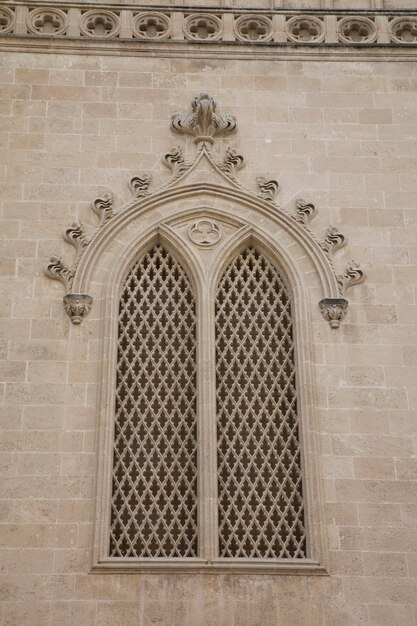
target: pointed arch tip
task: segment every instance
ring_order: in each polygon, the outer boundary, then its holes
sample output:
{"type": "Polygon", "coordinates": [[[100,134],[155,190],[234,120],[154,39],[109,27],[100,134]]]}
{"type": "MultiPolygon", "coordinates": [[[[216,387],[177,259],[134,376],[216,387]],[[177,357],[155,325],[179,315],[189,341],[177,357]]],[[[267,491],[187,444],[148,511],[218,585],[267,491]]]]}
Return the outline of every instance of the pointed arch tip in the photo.
{"type": "MultiPolygon", "coordinates": [[[[237,130],[237,120],[229,113],[218,114],[215,100],[204,92],[192,100],[192,114],[174,114],[171,123],[171,129],[178,133],[192,135],[199,146],[191,160],[186,159],[181,146],[176,146],[162,157],[162,163],[172,172],[169,181],[151,192],[151,174],[145,173],[132,177],[129,184],[133,199],[116,211],[114,205],[114,194],[106,193],[92,201],[91,208],[100,220],[97,227],[87,227],[81,223],[75,223],[64,231],[64,239],[76,248],[76,256],[72,266],[67,265],[60,257],[53,256],[44,271],[48,277],[61,281],[70,295],[73,289],[80,291],[78,276],[83,274],[83,266],[93,258],[95,250],[102,249],[113,236],[115,227],[132,220],[132,214],[142,209],[148,211],[160,204],[198,192],[207,192],[249,205],[283,222],[287,231],[302,240],[307,253],[315,259],[315,264],[322,276],[323,290],[330,295],[325,300],[336,298],[344,299],[348,288],[363,281],[366,275],[353,260],[341,274],[334,269],[334,253],[346,243],[346,238],[337,228],[329,226],[323,238],[319,238],[310,228],[310,223],[317,211],[314,204],[301,198],[297,199],[292,213],[280,208],[276,201],[281,188],[277,180],[260,176],[256,178],[257,194],[245,188],[238,178],[238,173],[245,164],[245,158],[229,145],[221,159],[217,158],[210,147],[216,137],[229,135],[237,130]],[[205,168],[197,169],[203,158],[211,166],[211,173],[205,168]]],[[[346,313],[344,306],[339,323],[346,313]]],[[[320,309],[326,318],[320,303],[320,309]]]]}

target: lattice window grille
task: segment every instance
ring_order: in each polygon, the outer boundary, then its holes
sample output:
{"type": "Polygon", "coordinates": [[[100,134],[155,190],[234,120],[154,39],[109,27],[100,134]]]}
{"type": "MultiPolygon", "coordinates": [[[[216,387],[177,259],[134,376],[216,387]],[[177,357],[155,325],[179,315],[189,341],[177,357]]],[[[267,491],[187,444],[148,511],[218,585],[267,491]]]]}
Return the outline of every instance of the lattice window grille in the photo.
{"type": "Polygon", "coordinates": [[[272,264],[254,248],[249,248],[239,255],[226,270],[219,284],[216,299],[216,366],[218,494],[219,532],[219,557],[224,558],[283,558],[300,559],[306,557],[306,534],[304,524],[301,460],[297,411],[296,375],[290,298],[284,282],[272,264]]]}
{"type": "Polygon", "coordinates": [[[195,300],[187,277],[182,267],[161,245],[157,244],[139,260],[127,276],[120,300],[112,499],[111,506],[110,557],[169,558],[196,557],[198,551],[197,528],[197,429],[196,402],[196,323],[195,300]]]}

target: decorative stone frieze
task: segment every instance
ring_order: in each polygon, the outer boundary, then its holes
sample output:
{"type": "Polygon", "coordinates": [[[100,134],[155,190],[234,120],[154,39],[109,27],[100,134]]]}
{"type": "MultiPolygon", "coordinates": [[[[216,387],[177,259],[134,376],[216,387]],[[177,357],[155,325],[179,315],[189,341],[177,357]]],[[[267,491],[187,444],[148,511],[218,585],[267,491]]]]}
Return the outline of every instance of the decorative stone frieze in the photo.
{"type": "MultiPolygon", "coordinates": [[[[297,199],[295,214],[274,204],[280,187],[277,180],[259,176],[256,180],[259,190],[257,195],[244,187],[236,176],[244,164],[244,157],[229,146],[222,160],[211,150],[215,136],[231,133],[236,129],[236,119],[229,113],[217,114],[215,100],[207,94],[201,94],[192,100],[192,114],[178,114],[173,117],[170,128],[174,131],[194,136],[194,142],[200,143],[191,160],[186,160],[181,148],[177,147],[164,155],[162,161],[171,171],[172,175],[167,183],[154,191],[149,190],[151,178],[147,173],[133,177],[130,182],[133,200],[116,212],[114,206],[114,196],[107,192],[92,202],[92,208],[100,222],[95,229],[77,222],[65,230],[64,239],[76,248],[76,256],[72,266],[67,265],[60,257],[53,256],[45,269],[46,275],[64,283],[67,293],[64,300],[65,309],[75,324],[79,324],[88,313],[92,300],[84,292],[85,284],[77,282],[78,273],[82,268],[86,252],[95,246],[98,240],[102,247],[113,224],[132,212],[136,213],[141,207],[150,206],[162,196],[167,198],[183,189],[186,194],[202,184],[194,181],[204,180],[202,189],[215,190],[216,194],[227,194],[231,191],[249,205],[282,220],[288,232],[294,231],[305,242],[310,254],[314,256],[326,275],[328,295],[320,303],[320,309],[332,328],[337,328],[346,311],[347,303],[345,297],[347,288],[364,280],[364,273],[356,262],[350,262],[343,273],[337,273],[334,267],[334,252],[345,244],[345,236],[334,227],[329,226],[321,240],[311,229],[310,222],[316,211],[315,204],[297,199]],[[204,159],[206,164],[201,170],[197,167],[204,159]],[[185,181],[191,175],[191,185],[185,181]]],[[[190,241],[199,248],[209,248],[216,245],[231,226],[220,227],[218,220],[209,215],[197,218],[193,217],[186,233],[190,241]]]]}
{"type": "Polygon", "coordinates": [[[111,38],[118,35],[120,28],[120,18],[118,14],[112,11],[100,10],[91,10],[83,13],[80,20],[80,30],[82,34],[88,37],[101,38],[111,38]]]}
{"type": "Polygon", "coordinates": [[[171,32],[171,23],[169,17],[163,13],[153,12],[149,12],[145,13],[140,13],[135,15],[132,22],[132,30],[135,37],[144,40],[160,40],[168,38],[171,32]]]}
{"type": "Polygon", "coordinates": [[[216,41],[221,38],[222,30],[222,21],[216,15],[210,14],[193,14],[187,16],[184,21],[184,33],[186,38],[195,41],[216,41]]]}
{"type": "Polygon", "coordinates": [[[69,293],[64,296],[64,307],[67,314],[70,318],[73,324],[79,325],[88,314],[91,308],[93,300],[92,297],[87,294],[81,294],[69,293]]]}
{"type": "Polygon", "coordinates": [[[417,17],[397,17],[389,21],[389,31],[391,39],[393,42],[401,44],[413,44],[417,43],[417,17]]]}
{"type": "Polygon", "coordinates": [[[296,16],[289,19],[286,23],[286,30],[288,38],[290,41],[303,44],[320,43],[324,40],[325,34],[325,29],[323,20],[316,17],[308,15],[309,16],[296,16]]]}
{"type": "Polygon", "coordinates": [[[271,41],[274,35],[272,20],[268,17],[260,15],[250,15],[248,16],[244,15],[237,18],[234,23],[234,30],[236,39],[240,41],[255,42],[259,43],[271,41]]]}
{"type": "Polygon", "coordinates": [[[213,143],[215,137],[228,135],[232,133],[236,130],[236,118],[227,112],[219,116],[216,112],[216,103],[213,98],[203,93],[194,98],[191,104],[192,110],[192,114],[182,113],[173,116],[171,124],[171,128],[178,133],[193,135],[195,143],[213,143]]]}
{"type": "Polygon", "coordinates": [[[342,17],[338,22],[337,30],[339,39],[342,42],[348,44],[367,44],[375,42],[377,37],[375,22],[369,18],[365,17],[349,17],[342,17]]]}
{"type": "MultiPolygon", "coordinates": [[[[178,6],[160,7],[147,10],[132,4],[107,4],[89,3],[88,7],[78,7],[53,0],[35,9],[30,1],[13,4],[13,0],[0,9],[0,47],[14,49],[13,36],[19,37],[19,50],[24,50],[25,44],[21,37],[31,38],[28,46],[43,46],[42,38],[50,37],[50,45],[46,51],[79,49],[76,40],[82,38],[85,53],[106,49],[106,42],[114,40],[112,51],[129,54],[135,50],[152,52],[155,46],[161,46],[160,53],[165,45],[167,54],[178,53],[186,47],[198,43],[205,46],[204,55],[232,57],[239,50],[239,56],[249,57],[274,58],[276,54],[315,56],[326,54],[346,57],[345,46],[354,55],[358,54],[359,46],[364,45],[360,55],[374,56],[385,55],[387,46],[394,49],[396,56],[409,58],[410,52],[407,47],[417,46],[417,11],[402,11],[375,9],[362,14],[341,9],[334,11],[328,8],[306,15],[302,9],[275,9],[251,11],[215,8],[195,8],[190,12],[178,6]],[[1,35],[7,35],[7,39],[1,40],[1,35]]],[[[193,51],[196,57],[202,54],[200,46],[193,51]]]]}

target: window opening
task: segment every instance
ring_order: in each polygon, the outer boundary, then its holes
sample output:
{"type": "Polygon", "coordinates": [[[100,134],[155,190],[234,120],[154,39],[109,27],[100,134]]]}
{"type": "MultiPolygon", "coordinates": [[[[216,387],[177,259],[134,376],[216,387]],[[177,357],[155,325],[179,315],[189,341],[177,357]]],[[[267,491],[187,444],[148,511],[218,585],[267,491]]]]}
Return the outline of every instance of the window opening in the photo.
{"type": "Polygon", "coordinates": [[[196,398],[196,322],[195,299],[187,276],[180,264],[158,243],[136,263],[126,278],[120,300],[119,317],[116,402],[110,544],[110,557],[166,557],[173,558],[197,556],[197,433],[196,398]]]}
{"type": "Polygon", "coordinates": [[[304,558],[306,554],[306,539],[302,492],[302,479],[297,408],[296,379],[291,304],[286,285],[273,265],[254,248],[249,248],[239,254],[223,274],[217,290],[215,323],[216,335],[216,368],[219,552],[221,558],[304,558]]]}

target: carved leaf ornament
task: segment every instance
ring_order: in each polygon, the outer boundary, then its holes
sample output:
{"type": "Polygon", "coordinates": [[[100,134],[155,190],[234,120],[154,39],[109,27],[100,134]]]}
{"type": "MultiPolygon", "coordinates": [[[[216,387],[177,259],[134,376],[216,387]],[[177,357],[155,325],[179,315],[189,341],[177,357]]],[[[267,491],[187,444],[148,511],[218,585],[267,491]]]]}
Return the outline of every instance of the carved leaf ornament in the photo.
{"type": "MultiPolygon", "coordinates": [[[[45,268],[46,275],[63,283],[67,292],[64,298],[64,308],[73,323],[78,325],[88,314],[92,305],[92,297],[85,293],[76,293],[73,287],[77,272],[84,255],[96,239],[120,213],[140,207],[175,186],[181,185],[184,178],[193,171],[201,158],[207,158],[215,170],[254,205],[260,201],[267,211],[274,210],[283,216],[292,229],[303,233],[310,241],[317,255],[327,264],[332,293],[320,301],[319,305],[322,315],[332,328],[338,328],[346,313],[348,302],[345,295],[351,286],[363,282],[364,273],[355,261],[351,261],[343,272],[337,272],[334,268],[334,253],[346,244],[345,236],[330,225],[321,240],[310,228],[310,223],[316,212],[315,205],[302,199],[296,199],[295,212],[291,213],[275,204],[280,187],[277,180],[258,175],[256,181],[258,188],[257,195],[243,187],[236,175],[244,165],[244,157],[230,147],[226,149],[224,157],[219,160],[210,148],[217,137],[226,137],[236,132],[237,122],[233,115],[226,112],[219,113],[214,99],[205,92],[192,99],[191,112],[177,113],[172,117],[171,128],[174,132],[192,136],[196,144],[200,144],[192,160],[187,160],[181,147],[177,146],[163,156],[162,162],[171,172],[170,180],[158,190],[150,191],[151,176],[145,172],[132,178],[129,185],[134,199],[119,210],[114,209],[114,194],[106,193],[92,202],[92,209],[100,221],[96,229],[75,221],[64,233],[64,239],[76,249],[74,264],[70,267],[59,256],[53,256],[45,268]]],[[[219,242],[223,235],[222,226],[212,219],[204,218],[192,222],[187,231],[189,241],[198,248],[210,248],[219,242]]]]}

